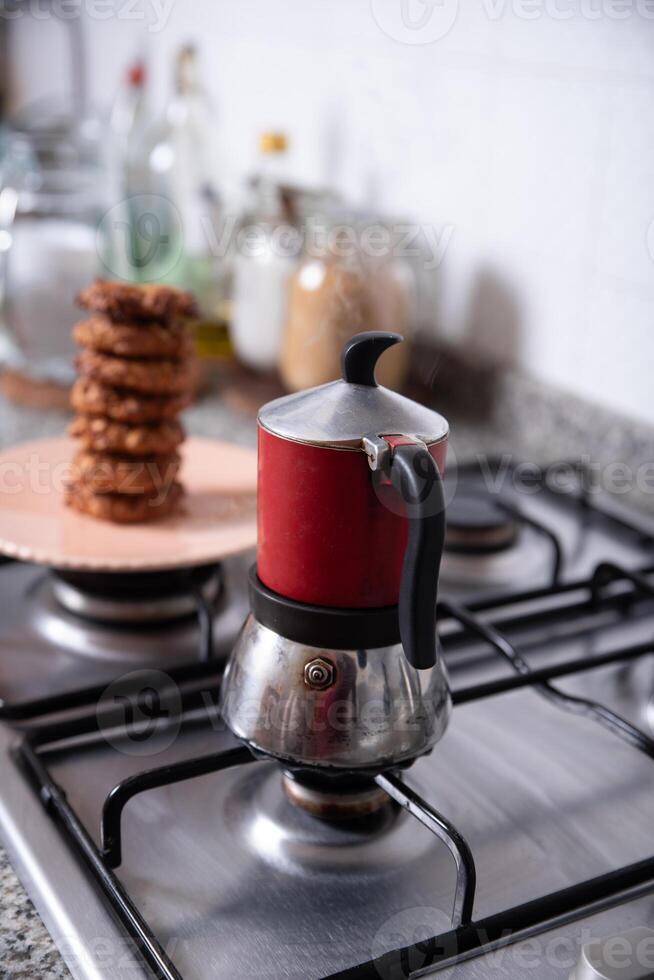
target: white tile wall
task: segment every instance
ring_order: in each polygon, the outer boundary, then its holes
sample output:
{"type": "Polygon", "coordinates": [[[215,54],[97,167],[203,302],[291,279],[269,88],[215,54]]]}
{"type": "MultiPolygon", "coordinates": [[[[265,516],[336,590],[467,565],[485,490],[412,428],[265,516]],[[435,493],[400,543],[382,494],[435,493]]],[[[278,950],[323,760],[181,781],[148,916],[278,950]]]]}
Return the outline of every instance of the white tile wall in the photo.
{"type": "MultiPolygon", "coordinates": [[[[255,132],[270,125],[287,128],[293,138],[292,175],[310,183],[333,182],[352,197],[453,231],[439,274],[437,330],[519,364],[548,381],[654,423],[651,375],[654,355],[654,0],[391,0],[140,0],[137,9],[125,0],[113,0],[113,16],[101,21],[92,15],[101,0],[79,0],[85,9],[93,100],[104,105],[113,97],[120,69],[138,49],[149,51],[155,100],[161,106],[169,89],[169,67],[176,45],[189,38],[200,43],[205,75],[220,115],[225,170],[237,179],[253,164],[255,132]]],[[[25,98],[66,86],[59,65],[63,42],[59,25],[25,20],[17,24],[14,64],[21,93],[25,98]]]]}

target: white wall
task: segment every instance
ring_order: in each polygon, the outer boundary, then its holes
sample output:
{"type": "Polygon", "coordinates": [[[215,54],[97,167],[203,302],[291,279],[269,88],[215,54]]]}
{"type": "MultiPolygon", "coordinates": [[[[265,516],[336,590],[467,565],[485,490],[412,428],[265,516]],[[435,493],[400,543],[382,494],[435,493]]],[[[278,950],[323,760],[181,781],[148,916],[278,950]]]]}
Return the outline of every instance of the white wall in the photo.
{"type": "MultiPolygon", "coordinates": [[[[293,136],[293,175],[312,184],[331,180],[351,196],[453,231],[440,271],[438,329],[469,344],[481,344],[552,383],[654,422],[651,374],[654,367],[654,91],[654,0],[458,0],[359,0],[142,0],[135,10],[126,0],[113,0],[113,15],[102,21],[107,0],[80,0],[86,10],[92,97],[100,105],[112,99],[120,69],[144,45],[150,55],[155,90],[160,104],[169,88],[169,68],[176,45],[190,38],[201,46],[205,76],[219,112],[224,153],[234,174],[242,174],[253,163],[255,134],[264,127],[282,126],[293,136]],[[401,10],[425,25],[404,26],[401,10]]],[[[66,86],[58,62],[63,47],[57,24],[21,21],[15,32],[14,63],[22,97],[66,86]]]]}

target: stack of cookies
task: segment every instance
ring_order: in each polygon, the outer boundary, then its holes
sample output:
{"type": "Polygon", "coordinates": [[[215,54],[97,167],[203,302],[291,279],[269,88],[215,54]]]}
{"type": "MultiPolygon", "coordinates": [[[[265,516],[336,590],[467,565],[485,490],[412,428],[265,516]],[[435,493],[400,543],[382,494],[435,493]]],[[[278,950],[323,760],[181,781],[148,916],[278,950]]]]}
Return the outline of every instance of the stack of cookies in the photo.
{"type": "Polygon", "coordinates": [[[90,315],[74,326],[73,338],[83,349],[76,362],[80,376],[72,389],[71,402],[77,414],[69,430],[80,446],[73,460],[72,475],[66,492],[66,503],[79,511],[101,519],[122,523],[144,522],[167,516],[177,507],[184,490],[177,478],[180,465],[178,449],[185,436],[177,416],[189,402],[192,383],[192,344],[187,321],[196,314],[192,296],[170,287],[155,285],[140,286],[97,280],[78,295],[78,302],[90,315]]]}

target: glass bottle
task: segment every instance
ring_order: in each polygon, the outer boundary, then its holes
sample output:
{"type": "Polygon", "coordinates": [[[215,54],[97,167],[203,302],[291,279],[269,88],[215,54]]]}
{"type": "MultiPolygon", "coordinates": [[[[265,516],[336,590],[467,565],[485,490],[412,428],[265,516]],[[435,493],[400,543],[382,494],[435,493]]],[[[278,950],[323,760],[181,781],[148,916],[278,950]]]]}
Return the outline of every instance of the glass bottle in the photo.
{"type": "Polygon", "coordinates": [[[288,282],[297,262],[299,239],[293,205],[293,195],[284,180],[288,142],[284,133],[271,131],[262,133],[259,140],[259,171],[252,184],[254,195],[251,207],[241,218],[233,267],[232,316],[230,334],[235,353],[244,365],[260,371],[271,371],[276,368],[280,354],[282,334],[286,319],[288,282]]]}
{"type": "Polygon", "coordinates": [[[128,179],[132,215],[130,259],[133,267],[133,278],[149,281],[162,281],[188,289],[196,295],[203,317],[218,318],[221,300],[220,279],[217,257],[212,254],[213,237],[220,235],[221,207],[215,179],[215,124],[210,102],[200,79],[196,49],[187,44],[177,54],[175,70],[175,92],[166,109],[162,121],[146,131],[128,169],[128,179]]]}
{"type": "Polygon", "coordinates": [[[146,70],[143,61],[137,60],[128,67],[123,84],[118,93],[110,114],[111,151],[112,161],[116,169],[116,184],[125,192],[129,192],[129,164],[140,134],[144,129],[146,118],[146,70]]]}
{"type": "Polygon", "coordinates": [[[142,175],[138,150],[147,126],[146,85],[146,72],[143,62],[137,60],[129,66],[110,113],[108,138],[104,147],[111,207],[103,223],[103,260],[108,270],[114,275],[124,279],[140,279],[141,266],[138,258],[142,253],[137,233],[139,218],[143,203],[139,196],[143,189],[142,175]]]}

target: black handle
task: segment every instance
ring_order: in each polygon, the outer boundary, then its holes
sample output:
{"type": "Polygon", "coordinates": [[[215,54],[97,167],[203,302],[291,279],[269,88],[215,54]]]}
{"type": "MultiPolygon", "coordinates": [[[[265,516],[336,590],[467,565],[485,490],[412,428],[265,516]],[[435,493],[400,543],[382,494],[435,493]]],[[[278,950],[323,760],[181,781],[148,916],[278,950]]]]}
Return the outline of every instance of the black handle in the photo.
{"type": "Polygon", "coordinates": [[[343,347],[341,356],[342,376],[346,382],[374,387],[378,386],[375,377],[375,368],[377,360],[386,349],[403,340],[402,335],[390,332],[376,331],[369,331],[354,335],[343,347]]]}
{"type": "Polygon", "coordinates": [[[436,664],[436,612],[438,577],[445,536],[445,504],[442,480],[436,463],[424,445],[405,444],[396,447],[393,454],[390,472],[391,483],[403,500],[409,525],[407,545],[404,558],[399,599],[399,617],[400,633],[404,652],[410,664],[417,669],[428,669],[436,664]]]}

